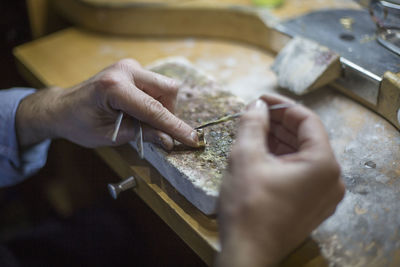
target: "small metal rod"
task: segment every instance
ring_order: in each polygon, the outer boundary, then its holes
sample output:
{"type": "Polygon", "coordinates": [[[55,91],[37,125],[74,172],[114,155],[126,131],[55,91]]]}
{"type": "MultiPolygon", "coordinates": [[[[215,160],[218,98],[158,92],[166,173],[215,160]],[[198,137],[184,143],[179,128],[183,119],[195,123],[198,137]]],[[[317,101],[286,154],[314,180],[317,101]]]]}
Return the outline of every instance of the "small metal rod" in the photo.
{"type": "Polygon", "coordinates": [[[144,159],[144,155],[143,138],[143,132],[142,125],[141,121],[138,121],[139,127],[138,126],[139,130],[139,134],[138,132],[139,136],[138,138],[137,145],[140,159],[144,159]]]}
{"type": "Polygon", "coordinates": [[[269,106],[269,110],[273,110],[284,109],[293,107],[299,105],[296,103],[283,103],[281,104],[277,104],[269,106]]]}
{"type": "Polygon", "coordinates": [[[117,138],[118,133],[120,128],[123,117],[123,113],[121,110],[116,120],[114,130],[112,137],[112,142],[115,143],[117,138]]]}
{"type": "Polygon", "coordinates": [[[195,130],[197,130],[214,125],[231,120],[232,120],[239,117],[243,114],[243,112],[239,112],[231,115],[225,116],[209,122],[203,124],[195,128],[195,130]]]}
{"type": "MultiPolygon", "coordinates": [[[[193,129],[197,130],[200,129],[214,125],[231,120],[232,120],[241,116],[242,116],[244,112],[241,112],[225,116],[205,123],[193,129]]],[[[283,104],[278,104],[270,106],[269,105],[269,110],[276,110],[280,109],[289,108],[297,105],[298,104],[286,103],[281,103],[283,104]]]]}
{"type": "MultiPolygon", "coordinates": [[[[140,158],[142,159],[144,158],[143,137],[143,131],[141,122],[138,120],[137,119],[138,125],[138,135],[136,143],[137,145],[140,158]]],[[[113,131],[112,139],[111,139],[113,143],[115,143],[118,135],[121,124],[123,117],[123,113],[121,110],[115,122],[114,133],[113,131]]]]}

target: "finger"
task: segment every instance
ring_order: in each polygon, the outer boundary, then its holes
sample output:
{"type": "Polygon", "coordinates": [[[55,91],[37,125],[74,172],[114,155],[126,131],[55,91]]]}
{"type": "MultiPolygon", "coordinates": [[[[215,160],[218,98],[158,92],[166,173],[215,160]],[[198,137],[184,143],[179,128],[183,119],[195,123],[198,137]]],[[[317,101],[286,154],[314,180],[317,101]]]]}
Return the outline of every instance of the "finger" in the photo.
{"type": "MultiPolygon", "coordinates": [[[[323,125],[316,114],[304,106],[297,105],[290,108],[274,111],[271,115],[272,120],[280,123],[285,128],[296,136],[297,136],[298,147],[300,151],[310,150],[311,154],[313,152],[331,150],[327,134],[323,125]]],[[[290,103],[291,101],[284,97],[275,95],[265,95],[260,98],[264,100],[269,104],[275,104],[290,103]]]]}
{"type": "Polygon", "coordinates": [[[235,146],[233,149],[233,159],[234,163],[238,160],[244,164],[247,164],[257,159],[264,158],[268,151],[266,142],[269,126],[269,116],[267,104],[261,100],[257,100],[250,105],[248,109],[241,118],[235,146]]]}
{"type": "Polygon", "coordinates": [[[112,107],[118,110],[122,110],[131,116],[140,120],[161,131],[170,135],[175,139],[188,146],[197,147],[199,146],[197,133],[186,123],[178,118],[173,114],[158,101],[132,85],[130,88],[125,88],[117,92],[115,101],[110,102],[116,105],[112,107]]]}
{"type": "Polygon", "coordinates": [[[135,134],[134,121],[128,116],[124,116],[123,118],[118,132],[117,135],[116,141],[114,145],[119,145],[127,143],[134,140],[135,138],[135,134]]]}
{"type": "Polygon", "coordinates": [[[143,127],[143,131],[144,141],[146,142],[150,142],[154,144],[156,144],[160,146],[165,150],[169,151],[173,149],[174,145],[174,144],[173,140],[171,136],[161,131],[144,124],[143,127]]]}
{"type": "MultiPolygon", "coordinates": [[[[271,112],[271,120],[275,122],[281,123],[283,127],[287,128],[290,131],[295,134],[297,134],[297,128],[302,118],[312,113],[311,111],[304,107],[300,105],[295,105],[295,106],[283,109],[278,109],[271,112]]],[[[293,100],[283,96],[274,94],[267,94],[260,97],[270,105],[285,104],[296,104],[293,100]]]]}
{"type": "Polygon", "coordinates": [[[288,130],[279,123],[271,121],[271,125],[270,134],[271,134],[276,137],[279,141],[286,144],[292,148],[293,150],[297,150],[298,144],[297,135],[294,134],[288,130]]]}
{"type": "Polygon", "coordinates": [[[268,145],[270,150],[274,155],[279,156],[293,153],[297,152],[297,149],[295,149],[285,143],[281,142],[278,138],[271,134],[270,134],[268,138],[268,145]]]}
{"type": "Polygon", "coordinates": [[[136,69],[134,75],[134,81],[136,86],[163,104],[169,111],[174,112],[177,94],[179,89],[178,84],[175,80],[159,74],[143,69],[136,69]]]}
{"type": "MultiPolygon", "coordinates": [[[[164,149],[168,151],[172,150],[174,145],[172,137],[165,133],[155,129],[143,123],[143,140],[146,142],[150,142],[159,145],[164,149]]],[[[136,136],[133,118],[129,117],[124,119],[121,123],[120,129],[118,133],[116,145],[120,145],[135,140],[136,136]]]]}
{"type": "Polygon", "coordinates": [[[132,77],[133,83],[140,89],[150,95],[155,99],[162,103],[166,108],[172,112],[174,111],[178,89],[178,83],[172,79],[162,75],[147,70],[141,67],[141,66],[137,61],[130,59],[124,59],[111,66],[111,68],[117,68],[128,74],[128,77],[132,77]]]}
{"type": "MultiPolygon", "coordinates": [[[[280,95],[274,94],[266,94],[260,97],[260,98],[268,103],[269,107],[270,106],[281,104],[296,104],[296,102],[291,99],[288,98],[280,95]]],[[[271,116],[271,120],[274,121],[280,122],[284,116],[285,111],[287,110],[296,107],[294,106],[289,108],[272,110],[270,116],[271,116]]]]}
{"type": "Polygon", "coordinates": [[[319,157],[322,153],[328,155],[333,154],[332,149],[329,142],[329,138],[324,126],[317,115],[312,113],[311,115],[305,116],[299,124],[298,129],[298,145],[299,151],[309,152],[311,154],[315,157],[319,157]]]}

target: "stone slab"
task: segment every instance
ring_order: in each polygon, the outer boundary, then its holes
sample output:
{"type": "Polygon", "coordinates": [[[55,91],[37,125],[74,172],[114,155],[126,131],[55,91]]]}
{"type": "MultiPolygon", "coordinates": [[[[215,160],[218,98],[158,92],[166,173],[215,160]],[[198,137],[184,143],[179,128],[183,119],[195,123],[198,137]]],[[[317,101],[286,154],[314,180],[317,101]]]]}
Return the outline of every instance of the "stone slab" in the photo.
{"type": "MultiPolygon", "coordinates": [[[[152,165],[188,200],[206,215],[211,215],[216,213],[218,195],[222,178],[227,165],[227,161],[231,146],[234,141],[237,121],[230,121],[220,124],[205,128],[204,133],[207,144],[204,149],[192,149],[177,143],[173,151],[167,152],[156,145],[149,143],[144,143],[144,157],[152,165]]],[[[229,92],[224,90],[209,76],[195,68],[189,61],[183,58],[171,58],[158,61],[149,66],[151,70],[175,79],[181,83],[176,106],[175,114],[194,128],[204,122],[214,119],[223,115],[232,114],[241,111],[245,103],[238,97],[229,92]]],[[[136,143],[130,143],[136,148],[136,143]]]]}

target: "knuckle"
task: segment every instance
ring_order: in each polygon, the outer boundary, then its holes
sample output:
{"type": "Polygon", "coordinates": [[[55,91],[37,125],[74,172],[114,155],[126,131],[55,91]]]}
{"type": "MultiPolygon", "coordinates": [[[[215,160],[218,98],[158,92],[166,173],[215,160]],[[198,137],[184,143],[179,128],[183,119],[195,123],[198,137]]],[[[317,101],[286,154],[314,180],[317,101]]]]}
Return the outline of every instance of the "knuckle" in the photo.
{"type": "Polygon", "coordinates": [[[135,72],[142,67],[141,66],[136,60],[130,59],[124,59],[120,60],[113,65],[112,64],[112,69],[116,70],[115,71],[124,73],[129,75],[127,76],[133,79],[134,77],[134,72],[135,72]]]}
{"type": "Polygon", "coordinates": [[[180,132],[185,129],[185,125],[183,121],[182,120],[178,120],[174,126],[175,133],[176,132],[180,132]]]}
{"type": "Polygon", "coordinates": [[[133,68],[137,68],[141,66],[138,61],[135,60],[130,58],[126,58],[118,61],[115,65],[117,67],[124,68],[122,69],[133,68]]]}
{"type": "Polygon", "coordinates": [[[166,78],[165,83],[165,88],[170,95],[176,96],[178,94],[179,88],[178,84],[175,80],[168,78],[166,78]]]}
{"type": "Polygon", "coordinates": [[[120,84],[120,80],[116,74],[112,72],[106,72],[100,77],[98,81],[99,89],[106,89],[118,86],[120,84]]]}
{"type": "Polygon", "coordinates": [[[144,101],[145,110],[146,114],[150,114],[152,118],[158,120],[162,119],[163,116],[165,116],[165,109],[163,105],[158,101],[153,98],[148,98],[148,99],[144,101]]]}

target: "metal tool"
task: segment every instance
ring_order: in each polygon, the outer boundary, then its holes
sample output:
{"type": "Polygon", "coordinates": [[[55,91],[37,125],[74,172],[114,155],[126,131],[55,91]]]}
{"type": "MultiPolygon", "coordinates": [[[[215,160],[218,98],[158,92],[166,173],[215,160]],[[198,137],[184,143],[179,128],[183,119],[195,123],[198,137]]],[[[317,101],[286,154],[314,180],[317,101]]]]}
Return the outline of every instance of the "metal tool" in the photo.
{"type": "MultiPolygon", "coordinates": [[[[245,112],[241,112],[230,115],[224,116],[214,120],[206,122],[199,126],[194,129],[197,130],[214,125],[228,121],[235,119],[243,115],[244,113],[245,112]]],[[[288,108],[292,107],[297,105],[298,104],[284,103],[283,104],[279,104],[273,105],[269,107],[269,110],[274,110],[288,108]]]]}
{"type": "Polygon", "coordinates": [[[362,6],[369,10],[372,20],[376,25],[377,29],[376,33],[377,37],[377,41],[384,47],[400,56],[400,0],[355,0],[362,6]]]}
{"type": "Polygon", "coordinates": [[[385,48],[375,41],[362,42],[363,38],[374,35],[376,31],[376,26],[372,20],[367,10],[328,10],[311,13],[306,15],[283,23],[280,29],[291,36],[300,36],[314,41],[336,52],[340,57],[343,71],[342,76],[334,82],[367,101],[372,105],[378,105],[379,87],[385,72],[390,71],[397,74],[400,70],[400,59],[397,55],[385,48]],[[354,23],[351,31],[344,29],[339,20],[344,17],[353,19],[354,23]]]}
{"type": "Polygon", "coordinates": [[[400,55],[400,1],[396,0],[392,0],[380,1],[376,0],[370,2],[370,14],[372,19],[375,23],[377,27],[377,38],[379,43],[383,46],[392,51],[398,55],[400,55]]]}
{"type": "Polygon", "coordinates": [[[114,199],[117,199],[118,195],[122,192],[136,187],[137,185],[135,178],[133,176],[128,178],[127,179],[122,181],[123,182],[112,184],[108,184],[108,188],[109,192],[114,199]]]}
{"type": "MultiPolygon", "coordinates": [[[[276,26],[276,29],[285,34],[293,37],[298,36],[312,40],[323,46],[325,46],[334,51],[340,56],[340,62],[342,71],[340,77],[330,84],[340,91],[381,115],[389,121],[400,130],[400,121],[398,120],[399,100],[398,74],[400,71],[400,58],[393,49],[388,49],[374,39],[378,37],[376,22],[375,24],[368,10],[325,10],[314,12],[282,23],[276,26]],[[342,18],[351,18],[354,22],[349,30],[340,23],[342,18]]],[[[379,3],[390,2],[398,6],[398,1],[389,0],[391,1],[379,1],[379,3]]],[[[392,44],[396,43],[396,39],[390,39],[392,44]]],[[[379,17],[380,15],[377,11],[375,16],[379,17]]],[[[367,1],[367,7],[371,1],[367,1]]],[[[385,27],[390,27],[385,24],[385,27]]]]}
{"type": "Polygon", "coordinates": [[[120,112],[115,123],[115,126],[114,131],[112,137],[112,142],[115,143],[117,138],[117,137],[120,127],[123,117],[123,113],[121,110],[120,112]]]}
{"type": "Polygon", "coordinates": [[[138,127],[136,138],[136,143],[138,150],[139,157],[142,159],[144,159],[144,155],[143,138],[143,132],[142,128],[141,121],[137,120],[138,127]]]}
{"type": "MultiPolygon", "coordinates": [[[[144,158],[143,139],[143,132],[141,123],[138,119],[137,121],[137,128],[136,133],[137,131],[136,138],[136,142],[138,150],[139,155],[142,160],[144,158]]],[[[115,144],[119,131],[120,127],[123,117],[123,113],[121,110],[116,120],[115,125],[114,131],[112,137],[112,142],[114,142],[115,144]]]]}

